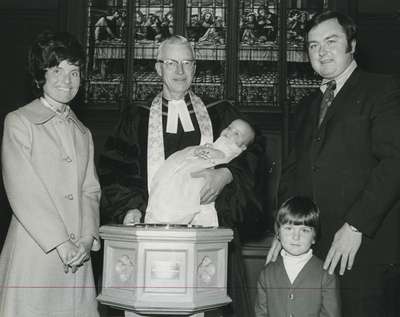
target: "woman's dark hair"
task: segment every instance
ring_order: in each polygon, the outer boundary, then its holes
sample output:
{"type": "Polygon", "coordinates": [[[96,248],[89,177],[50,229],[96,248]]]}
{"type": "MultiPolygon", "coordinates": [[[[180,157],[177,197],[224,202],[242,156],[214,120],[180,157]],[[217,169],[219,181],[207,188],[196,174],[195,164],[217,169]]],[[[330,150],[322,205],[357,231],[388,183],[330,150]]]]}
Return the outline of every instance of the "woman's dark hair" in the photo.
{"type": "Polygon", "coordinates": [[[307,22],[305,29],[307,36],[311,29],[323,22],[332,19],[336,19],[343,29],[344,33],[346,34],[348,46],[346,50],[351,51],[351,45],[352,41],[356,39],[357,32],[357,28],[355,23],[352,18],[346,15],[336,11],[327,10],[315,15],[312,19],[307,22]]]}
{"type": "Polygon", "coordinates": [[[36,94],[41,95],[43,86],[45,82],[45,74],[47,69],[59,65],[62,61],[67,60],[68,62],[81,68],[84,64],[84,57],[85,57],[83,48],[76,38],[69,33],[65,32],[57,32],[45,31],[39,34],[29,51],[28,62],[29,71],[32,77],[35,91],[36,94]]]}
{"type": "Polygon", "coordinates": [[[320,236],[320,229],[319,210],[315,203],[309,197],[303,196],[294,196],[283,203],[279,209],[276,217],[275,226],[275,230],[277,234],[279,229],[282,225],[288,224],[297,225],[303,225],[308,226],[314,228],[316,235],[315,239],[318,240],[320,236]]]}

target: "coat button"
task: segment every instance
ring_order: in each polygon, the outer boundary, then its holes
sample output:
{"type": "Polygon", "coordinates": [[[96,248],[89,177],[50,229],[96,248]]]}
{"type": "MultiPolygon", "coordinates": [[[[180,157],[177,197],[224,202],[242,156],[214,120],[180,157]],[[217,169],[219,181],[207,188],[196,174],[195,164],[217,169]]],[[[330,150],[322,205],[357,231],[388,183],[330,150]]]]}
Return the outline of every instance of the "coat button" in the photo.
{"type": "Polygon", "coordinates": [[[69,163],[73,162],[72,161],[72,159],[68,156],[64,158],[65,161],[69,163]]]}
{"type": "Polygon", "coordinates": [[[71,240],[75,240],[75,234],[74,233],[70,233],[69,237],[70,237],[71,240]]]}
{"type": "Polygon", "coordinates": [[[290,294],[289,295],[289,299],[293,300],[294,298],[294,294],[292,293],[290,294]]]}
{"type": "Polygon", "coordinates": [[[67,194],[69,195],[65,195],[64,197],[69,200],[73,200],[73,195],[71,194],[67,194]]]}
{"type": "Polygon", "coordinates": [[[317,142],[320,142],[321,140],[321,136],[320,138],[319,136],[315,138],[316,143],[317,142]]]}

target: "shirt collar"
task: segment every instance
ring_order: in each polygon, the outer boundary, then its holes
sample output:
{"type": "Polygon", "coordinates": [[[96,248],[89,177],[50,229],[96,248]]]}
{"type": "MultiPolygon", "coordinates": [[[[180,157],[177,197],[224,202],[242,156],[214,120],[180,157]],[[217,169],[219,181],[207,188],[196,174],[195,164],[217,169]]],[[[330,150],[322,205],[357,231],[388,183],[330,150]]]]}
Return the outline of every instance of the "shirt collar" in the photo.
{"type": "MultiPolygon", "coordinates": [[[[336,88],[334,91],[334,95],[335,97],[344,85],[350,76],[357,67],[357,63],[354,59],[349,65],[340,75],[333,79],[337,82],[336,83],[336,88]]],[[[324,93],[327,87],[327,83],[331,81],[332,79],[323,79],[320,88],[321,92],[324,93]]]]}
{"type": "Polygon", "coordinates": [[[282,248],[281,251],[281,255],[284,260],[289,262],[292,263],[299,263],[308,261],[312,256],[313,254],[313,252],[311,248],[305,253],[295,256],[296,255],[292,255],[287,252],[282,248]]]}
{"type": "MultiPolygon", "coordinates": [[[[57,116],[57,112],[46,106],[40,99],[35,99],[31,104],[24,108],[24,114],[30,122],[31,121],[33,124],[40,125],[44,124],[56,116],[57,116]]],[[[84,125],[78,119],[73,111],[68,107],[66,109],[67,113],[65,113],[65,118],[70,120],[78,127],[82,134],[86,134],[86,129],[84,125]]]]}

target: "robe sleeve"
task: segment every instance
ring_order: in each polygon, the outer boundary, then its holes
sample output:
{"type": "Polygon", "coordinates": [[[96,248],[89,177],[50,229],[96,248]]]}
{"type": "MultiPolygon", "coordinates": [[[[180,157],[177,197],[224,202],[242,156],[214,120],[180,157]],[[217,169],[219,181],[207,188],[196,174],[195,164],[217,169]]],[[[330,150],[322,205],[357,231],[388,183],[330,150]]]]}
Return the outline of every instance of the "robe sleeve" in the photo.
{"type": "Polygon", "coordinates": [[[140,131],[144,129],[141,125],[144,120],[136,109],[132,110],[127,106],[125,112],[121,114],[119,121],[113,134],[106,140],[103,151],[100,156],[99,165],[99,177],[102,188],[101,211],[101,220],[102,224],[111,223],[122,223],[126,212],[131,209],[139,209],[143,214],[146,209],[147,203],[146,167],[145,158],[147,151],[144,144],[141,140],[140,131]]]}

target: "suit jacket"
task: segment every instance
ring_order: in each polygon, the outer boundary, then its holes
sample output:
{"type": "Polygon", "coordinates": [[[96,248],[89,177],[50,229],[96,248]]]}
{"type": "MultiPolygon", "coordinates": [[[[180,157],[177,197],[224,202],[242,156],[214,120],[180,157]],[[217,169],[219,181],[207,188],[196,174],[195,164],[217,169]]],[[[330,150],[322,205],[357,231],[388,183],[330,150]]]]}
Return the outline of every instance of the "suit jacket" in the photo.
{"type": "Polygon", "coordinates": [[[400,260],[400,216],[398,203],[400,196],[400,93],[399,84],[391,76],[367,73],[357,68],[351,75],[333,101],[322,124],[318,127],[319,110],[322,94],[318,91],[307,98],[299,105],[293,149],[283,171],[280,187],[280,199],[299,194],[311,196],[320,208],[321,216],[322,237],[316,250],[317,255],[324,258],[328,251],[336,231],[346,222],[358,228],[363,234],[363,241],[356,258],[355,268],[361,263],[394,263],[400,260]]]}
{"type": "Polygon", "coordinates": [[[282,256],[279,256],[276,262],[271,262],[265,266],[260,275],[257,286],[257,292],[255,308],[256,317],[278,317],[282,316],[311,317],[336,317],[341,316],[340,307],[340,300],[338,282],[336,275],[329,275],[328,272],[322,269],[322,261],[314,256],[308,261],[299,273],[295,280],[291,283],[285,269],[282,256]]]}

